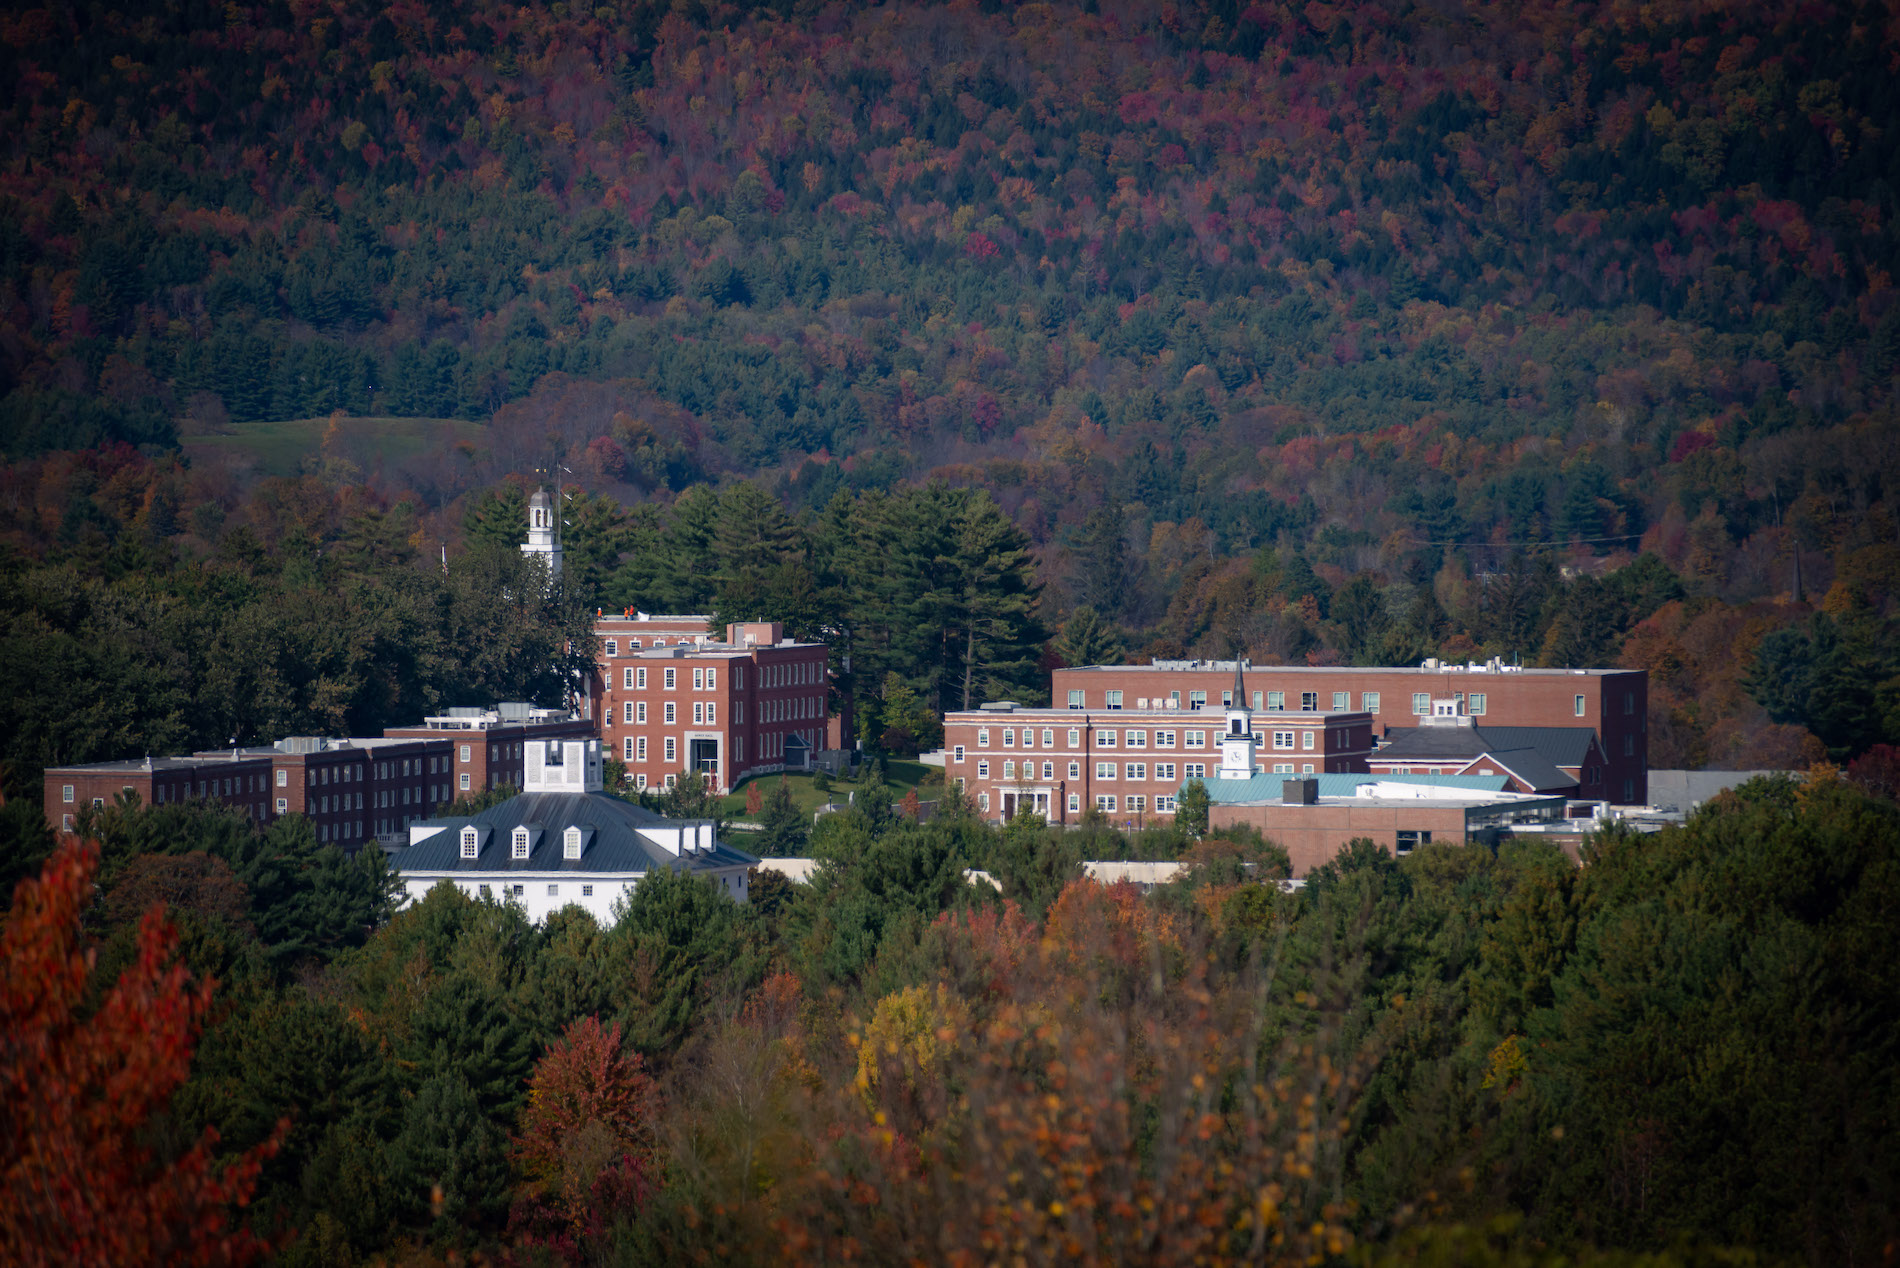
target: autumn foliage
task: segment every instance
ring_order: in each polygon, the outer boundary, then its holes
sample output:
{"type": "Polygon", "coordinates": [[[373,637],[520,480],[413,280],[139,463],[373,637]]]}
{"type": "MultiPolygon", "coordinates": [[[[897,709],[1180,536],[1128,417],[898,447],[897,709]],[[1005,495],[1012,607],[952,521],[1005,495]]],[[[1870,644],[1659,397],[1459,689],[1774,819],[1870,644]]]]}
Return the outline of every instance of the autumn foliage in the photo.
{"type": "Polygon", "coordinates": [[[209,1127],[195,1145],[176,1158],[161,1158],[142,1143],[142,1133],[188,1075],[194,1044],[211,1006],[214,982],[196,981],[176,958],[177,936],[155,904],[139,922],[136,959],[107,991],[95,1012],[85,1006],[94,953],[85,943],[81,922],[99,853],[91,844],[67,843],[36,878],[21,882],[0,940],[0,1137],[7,1141],[0,1192],[0,1259],[16,1264],[89,1263],[235,1264],[249,1262],[268,1248],[261,1239],[233,1224],[229,1208],[247,1203],[263,1160],[275,1152],[281,1133],[232,1162],[213,1157],[219,1134],[209,1127]]]}

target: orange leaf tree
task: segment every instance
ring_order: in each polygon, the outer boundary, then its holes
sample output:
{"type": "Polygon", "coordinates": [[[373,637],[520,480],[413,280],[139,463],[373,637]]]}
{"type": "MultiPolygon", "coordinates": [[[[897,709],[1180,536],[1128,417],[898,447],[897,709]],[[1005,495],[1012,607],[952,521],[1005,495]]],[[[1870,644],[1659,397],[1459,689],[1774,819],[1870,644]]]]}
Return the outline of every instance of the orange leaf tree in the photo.
{"type": "Polygon", "coordinates": [[[84,944],[81,917],[100,858],[96,844],[69,842],[49,859],[38,878],[21,881],[0,938],[0,1138],[7,1142],[0,1164],[0,1258],[11,1264],[92,1263],[234,1264],[248,1262],[268,1248],[259,1238],[230,1224],[229,1208],[247,1203],[263,1159],[275,1152],[284,1129],[234,1162],[219,1166],[212,1157],[218,1134],[209,1126],[196,1145],[175,1159],[159,1159],[141,1144],[141,1131],[187,1077],[194,1046],[210,1005],[214,982],[193,980],[176,956],[177,936],[156,904],[141,919],[136,957],[89,1016],[81,1006],[95,953],[84,944]]]}

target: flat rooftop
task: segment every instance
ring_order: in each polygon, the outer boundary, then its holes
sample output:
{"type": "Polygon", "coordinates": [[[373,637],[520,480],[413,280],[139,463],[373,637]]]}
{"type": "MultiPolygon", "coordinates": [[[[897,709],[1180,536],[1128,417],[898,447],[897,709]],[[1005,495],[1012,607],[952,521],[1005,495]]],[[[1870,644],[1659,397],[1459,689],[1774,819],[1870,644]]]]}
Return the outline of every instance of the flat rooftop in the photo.
{"type": "MultiPolygon", "coordinates": [[[[948,711],[944,718],[962,721],[1002,718],[1030,718],[1043,721],[1079,715],[1099,720],[1106,715],[1137,721],[1177,722],[1213,718],[1218,725],[1228,710],[1226,706],[1211,704],[1200,709],[1178,708],[1108,708],[1096,706],[1077,708],[1062,706],[1027,706],[998,702],[973,709],[948,711]]],[[[1370,723],[1372,714],[1359,710],[1249,710],[1250,716],[1257,721],[1282,722],[1325,720],[1356,721],[1363,718],[1370,723]]]]}
{"type": "Polygon", "coordinates": [[[624,653],[615,660],[647,660],[707,657],[731,659],[747,657],[754,651],[777,649],[827,649],[825,644],[785,639],[775,643],[733,644],[707,641],[699,643],[633,650],[624,653]]]}
{"type": "Polygon", "coordinates": [[[153,757],[44,768],[47,774],[135,774],[171,772],[197,769],[213,763],[252,760],[259,760],[266,754],[275,751],[240,749],[235,759],[230,750],[217,750],[198,755],[181,757],[153,757]]]}
{"type": "Polygon", "coordinates": [[[598,625],[610,622],[618,622],[631,624],[699,622],[709,627],[713,619],[711,615],[693,614],[652,614],[646,613],[624,614],[602,613],[595,618],[598,625]]]}

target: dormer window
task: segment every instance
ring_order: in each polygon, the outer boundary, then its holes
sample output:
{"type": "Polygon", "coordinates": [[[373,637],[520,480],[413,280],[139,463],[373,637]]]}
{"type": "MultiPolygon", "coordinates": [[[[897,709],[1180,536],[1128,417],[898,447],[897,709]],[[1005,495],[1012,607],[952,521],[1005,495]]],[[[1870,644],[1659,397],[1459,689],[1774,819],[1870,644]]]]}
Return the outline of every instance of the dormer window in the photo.
{"type": "Polygon", "coordinates": [[[582,857],[583,838],[582,829],[577,826],[569,826],[564,833],[564,858],[568,860],[578,860],[582,857]]]}
{"type": "Polygon", "coordinates": [[[530,837],[528,830],[524,827],[518,827],[512,833],[512,857],[517,860],[526,860],[529,856],[530,837]]]}
{"type": "Polygon", "coordinates": [[[479,848],[478,831],[470,825],[462,830],[460,838],[460,848],[461,858],[468,860],[474,859],[478,856],[479,848]]]}

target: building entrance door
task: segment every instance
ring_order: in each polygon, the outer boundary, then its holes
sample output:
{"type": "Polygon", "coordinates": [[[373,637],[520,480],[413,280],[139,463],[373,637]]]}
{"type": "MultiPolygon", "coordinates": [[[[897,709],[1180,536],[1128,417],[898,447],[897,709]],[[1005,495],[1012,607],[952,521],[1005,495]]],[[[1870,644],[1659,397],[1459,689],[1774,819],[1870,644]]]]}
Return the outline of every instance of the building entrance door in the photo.
{"type": "Polygon", "coordinates": [[[689,741],[689,769],[696,772],[703,772],[714,786],[721,786],[719,754],[719,742],[715,739],[694,738],[689,741]]]}

